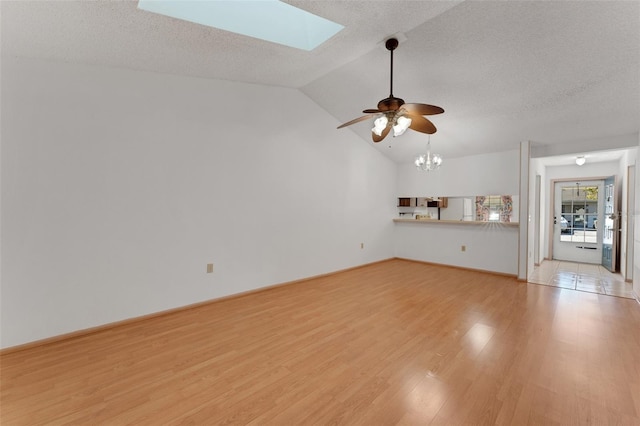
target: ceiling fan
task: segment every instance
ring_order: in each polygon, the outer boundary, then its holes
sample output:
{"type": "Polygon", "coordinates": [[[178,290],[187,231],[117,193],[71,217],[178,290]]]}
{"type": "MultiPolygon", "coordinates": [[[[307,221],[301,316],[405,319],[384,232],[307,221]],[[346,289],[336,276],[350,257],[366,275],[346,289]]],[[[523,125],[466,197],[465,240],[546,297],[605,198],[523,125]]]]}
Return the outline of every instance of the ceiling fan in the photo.
{"type": "Polygon", "coordinates": [[[369,119],[373,115],[380,115],[374,122],[374,127],[372,130],[372,138],[374,142],[380,142],[388,135],[393,127],[394,132],[394,136],[399,136],[408,128],[423,133],[434,134],[437,130],[433,123],[423,116],[441,114],[445,110],[437,106],[419,103],[407,103],[402,99],[393,96],[393,52],[397,47],[399,43],[396,38],[391,38],[386,41],[385,46],[390,52],[390,96],[378,102],[377,109],[366,109],[362,112],[368,115],[366,115],[355,119],[338,126],[338,129],[369,119]]]}

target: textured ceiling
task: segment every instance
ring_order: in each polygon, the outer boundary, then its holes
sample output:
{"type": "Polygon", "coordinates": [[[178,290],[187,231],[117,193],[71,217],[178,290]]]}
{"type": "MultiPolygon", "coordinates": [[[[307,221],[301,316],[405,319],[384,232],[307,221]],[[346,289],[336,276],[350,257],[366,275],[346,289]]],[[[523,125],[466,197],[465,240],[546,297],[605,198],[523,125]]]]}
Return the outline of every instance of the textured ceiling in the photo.
{"type": "MultiPolygon", "coordinates": [[[[389,94],[389,52],[380,45],[389,36],[400,33],[407,37],[394,53],[394,95],[408,102],[422,102],[444,107],[445,113],[431,118],[439,130],[432,138],[432,148],[447,157],[517,149],[521,141],[529,140],[542,144],[553,144],[639,132],[640,123],[640,1],[386,1],[288,0],[291,4],[344,25],[345,29],[311,53],[138,10],[136,1],[0,1],[2,55],[13,55],[298,88],[336,118],[336,125],[360,116],[363,109],[372,108],[389,94]]],[[[409,131],[397,139],[389,136],[375,147],[395,161],[408,162],[425,147],[427,135],[409,131]]],[[[371,145],[369,122],[363,122],[335,132],[354,132],[371,145]]]]}

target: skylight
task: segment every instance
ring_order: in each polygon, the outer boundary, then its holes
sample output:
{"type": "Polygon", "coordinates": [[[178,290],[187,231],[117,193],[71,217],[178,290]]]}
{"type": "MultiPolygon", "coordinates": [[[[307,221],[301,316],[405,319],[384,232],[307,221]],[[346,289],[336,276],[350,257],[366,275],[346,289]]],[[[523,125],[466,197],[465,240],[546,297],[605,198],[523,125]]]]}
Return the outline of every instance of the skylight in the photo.
{"type": "Polygon", "coordinates": [[[277,0],[216,0],[210,1],[194,0],[138,0],[139,9],[228,31],[249,36],[292,47],[309,51],[320,45],[345,27],[344,26],[277,0]]]}

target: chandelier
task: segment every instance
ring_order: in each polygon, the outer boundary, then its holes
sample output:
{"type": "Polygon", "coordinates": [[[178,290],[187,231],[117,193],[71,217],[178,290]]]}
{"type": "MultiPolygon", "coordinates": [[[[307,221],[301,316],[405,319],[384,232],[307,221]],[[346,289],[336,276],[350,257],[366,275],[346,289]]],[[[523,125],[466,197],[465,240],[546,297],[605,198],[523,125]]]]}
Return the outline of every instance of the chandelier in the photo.
{"type": "Polygon", "coordinates": [[[424,171],[430,171],[438,169],[442,163],[442,158],[439,154],[435,154],[431,153],[430,140],[430,134],[427,144],[427,153],[416,156],[414,163],[417,169],[424,171]]]}

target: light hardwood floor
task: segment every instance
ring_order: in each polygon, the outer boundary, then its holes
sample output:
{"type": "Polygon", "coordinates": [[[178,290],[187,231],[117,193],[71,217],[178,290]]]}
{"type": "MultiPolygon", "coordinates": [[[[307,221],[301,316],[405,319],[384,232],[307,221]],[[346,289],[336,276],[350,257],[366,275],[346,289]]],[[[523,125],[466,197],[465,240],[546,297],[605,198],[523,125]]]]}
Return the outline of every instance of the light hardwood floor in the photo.
{"type": "Polygon", "coordinates": [[[229,299],[71,339],[1,355],[0,423],[6,425],[70,424],[87,425],[242,424],[263,425],[354,424],[367,425],[486,424],[515,425],[640,424],[640,306],[635,300],[519,282],[513,278],[399,260],[392,260],[337,274],[229,299]]]}

